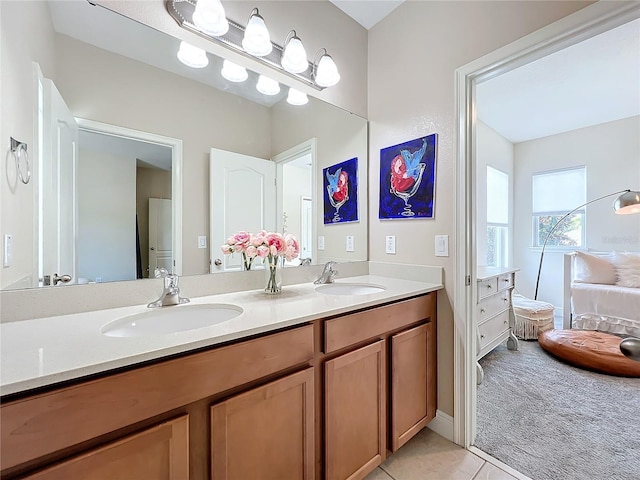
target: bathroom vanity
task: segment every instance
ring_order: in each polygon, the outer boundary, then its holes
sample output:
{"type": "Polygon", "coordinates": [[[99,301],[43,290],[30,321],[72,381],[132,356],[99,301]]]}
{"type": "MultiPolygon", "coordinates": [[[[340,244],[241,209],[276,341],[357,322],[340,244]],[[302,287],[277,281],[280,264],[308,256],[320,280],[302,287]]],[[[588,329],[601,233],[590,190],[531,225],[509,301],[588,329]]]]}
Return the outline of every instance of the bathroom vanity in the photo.
{"type": "MultiPolygon", "coordinates": [[[[442,285],[363,275],[358,280],[389,287],[379,293],[360,295],[327,295],[316,292],[314,285],[289,285],[278,299],[254,291],[213,296],[195,301],[220,301],[245,306],[243,314],[221,326],[199,329],[200,335],[212,337],[195,341],[194,332],[172,335],[190,339],[180,347],[167,346],[126,359],[116,358],[70,373],[28,378],[3,386],[1,455],[2,478],[55,479],[63,478],[280,479],[361,479],[436,417],[436,292],[442,285]]],[[[103,324],[107,310],[101,312],[97,321],[90,318],[94,313],[77,314],[89,323],[103,324]]],[[[150,348],[145,339],[136,343],[150,348]]]]}

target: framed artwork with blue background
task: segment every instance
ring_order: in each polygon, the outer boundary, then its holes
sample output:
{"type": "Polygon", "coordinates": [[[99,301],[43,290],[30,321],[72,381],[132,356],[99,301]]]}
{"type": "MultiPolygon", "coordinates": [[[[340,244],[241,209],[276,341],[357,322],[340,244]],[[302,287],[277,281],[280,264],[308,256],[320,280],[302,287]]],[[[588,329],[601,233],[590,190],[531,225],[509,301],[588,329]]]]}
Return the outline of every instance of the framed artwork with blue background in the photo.
{"type": "Polygon", "coordinates": [[[379,219],[408,219],[433,218],[435,201],[435,170],[437,147],[437,133],[389,147],[380,150],[380,182],[379,219]]]}
{"type": "Polygon", "coordinates": [[[323,184],[324,224],[334,224],[358,221],[358,190],[357,171],[358,159],[356,157],[323,169],[323,184]]]}

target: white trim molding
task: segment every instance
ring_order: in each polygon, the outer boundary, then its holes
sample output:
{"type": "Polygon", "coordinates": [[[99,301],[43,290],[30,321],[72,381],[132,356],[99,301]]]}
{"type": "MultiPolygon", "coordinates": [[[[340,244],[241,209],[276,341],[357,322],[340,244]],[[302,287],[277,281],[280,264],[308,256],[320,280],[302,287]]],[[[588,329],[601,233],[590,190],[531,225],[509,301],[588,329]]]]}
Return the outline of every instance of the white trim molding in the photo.
{"type": "Polygon", "coordinates": [[[475,133],[476,117],[475,88],[476,84],[507,72],[640,17],[640,1],[616,2],[600,1],[576,12],[457,69],[455,73],[456,145],[456,160],[455,169],[457,193],[454,199],[456,247],[454,266],[454,396],[453,441],[468,449],[475,440],[476,398],[474,309],[477,293],[473,287],[476,283],[476,247],[475,232],[476,216],[474,210],[476,196],[475,187],[475,133]]]}
{"type": "Polygon", "coordinates": [[[431,430],[446,439],[453,442],[454,432],[454,418],[438,409],[436,412],[436,417],[426,426],[431,430]]]}

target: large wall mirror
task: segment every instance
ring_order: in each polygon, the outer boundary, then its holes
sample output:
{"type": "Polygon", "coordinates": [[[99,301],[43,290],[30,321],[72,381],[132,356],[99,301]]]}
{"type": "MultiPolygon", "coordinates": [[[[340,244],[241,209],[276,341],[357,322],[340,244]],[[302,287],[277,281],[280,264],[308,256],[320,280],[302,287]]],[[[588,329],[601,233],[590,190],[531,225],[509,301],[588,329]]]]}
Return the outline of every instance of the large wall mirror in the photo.
{"type": "Polygon", "coordinates": [[[178,61],[179,40],[99,6],[82,1],[0,2],[2,27],[2,135],[27,142],[32,179],[27,185],[19,181],[18,168],[26,169],[25,162],[16,165],[8,151],[2,171],[2,250],[9,240],[10,258],[3,258],[1,289],[30,288],[56,283],[64,286],[65,274],[72,276],[68,284],[128,280],[148,277],[154,266],[165,266],[185,276],[237,268],[233,261],[216,270],[209,264],[221,257],[220,240],[242,227],[241,214],[247,208],[228,201],[222,223],[214,213],[220,204],[213,176],[219,152],[255,158],[275,166],[276,190],[265,202],[275,207],[265,226],[296,234],[302,242],[302,256],[315,264],[331,260],[348,261],[367,260],[367,120],[310,96],[307,105],[287,104],[288,87],[282,84],[280,93],[269,97],[255,90],[257,75],[250,72],[246,83],[232,83],[221,76],[222,59],[210,53],[207,68],[191,69],[178,61]],[[325,225],[323,221],[323,169],[357,157],[359,190],[358,221],[325,225]],[[346,237],[352,237],[353,248],[346,249],[346,237]]]}

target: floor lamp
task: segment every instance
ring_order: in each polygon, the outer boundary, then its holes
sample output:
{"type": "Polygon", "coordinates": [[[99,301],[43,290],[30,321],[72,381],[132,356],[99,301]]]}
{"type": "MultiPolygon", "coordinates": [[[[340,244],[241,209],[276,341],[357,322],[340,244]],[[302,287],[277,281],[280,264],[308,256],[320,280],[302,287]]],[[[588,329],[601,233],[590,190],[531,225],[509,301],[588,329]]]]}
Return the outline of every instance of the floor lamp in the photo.
{"type": "Polygon", "coordinates": [[[558,226],[568,217],[578,210],[594,202],[616,195],[620,194],[618,198],[614,201],[613,207],[616,214],[627,214],[640,213],[640,192],[627,189],[599,197],[583,204],[577,207],[566,214],[554,225],[546,236],[542,248],[537,276],[534,299],[537,300],[538,290],[545,248],[549,239],[558,226]]]}

